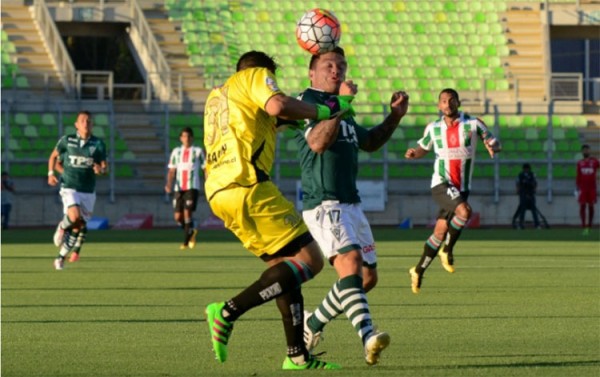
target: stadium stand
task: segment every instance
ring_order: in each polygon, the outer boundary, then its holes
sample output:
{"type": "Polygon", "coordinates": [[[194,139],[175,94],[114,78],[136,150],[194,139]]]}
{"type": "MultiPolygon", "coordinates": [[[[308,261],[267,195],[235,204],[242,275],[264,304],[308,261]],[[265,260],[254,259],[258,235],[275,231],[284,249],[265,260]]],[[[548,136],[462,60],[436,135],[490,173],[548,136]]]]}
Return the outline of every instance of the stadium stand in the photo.
{"type": "MultiPolygon", "coordinates": [[[[580,101],[575,106],[549,109],[551,90],[540,77],[551,75],[544,60],[548,53],[548,31],[536,2],[521,3],[498,0],[450,1],[327,0],[319,2],[306,2],[302,8],[323,7],[334,11],[342,23],[342,45],[346,50],[350,77],[359,83],[360,93],[355,101],[358,122],[368,128],[379,123],[386,112],[388,98],[393,90],[401,88],[411,92],[411,108],[395,135],[382,152],[361,155],[361,176],[366,179],[427,178],[431,175],[431,156],[415,164],[406,164],[403,155],[408,147],[415,146],[425,126],[437,116],[436,96],[443,87],[455,87],[461,94],[465,111],[479,115],[503,139],[504,151],[496,161],[481,159],[474,176],[483,179],[512,179],[524,161],[533,163],[537,176],[569,181],[574,172],[569,168],[578,157],[581,142],[598,143],[598,117],[582,114],[580,101]]],[[[248,2],[220,0],[141,0],[133,2],[143,10],[141,24],[146,23],[169,66],[169,86],[176,95],[170,102],[160,102],[152,76],[162,74],[148,71],[145,101],[115,106],[102,101],[89,102],[94,108],[95,133],[110,143],[115,176],[122,182],[129,181],[133,187],[152,190],[163,186],[166,155],[179,143],[179,130],[190,125],[196,131],[196,140],[202,140],[202,104],[208,90],[232,73],[239,53],[252,49],[264,50],[274,55],[280,66],[279,85],[287,93],[296,94],[310,84],[307,75],[308,55],[296,45],[294,29],[301,12],[296,1],[287,0],[277,1],[278,11],[273,11],[273,3],[263,0],[248,2]]],[[[74,122],[75,112],[88,104],[74,102],[76,90],[67,90],[44,42],[44,30],[39,29],[29,8],[8,2],[3,5],[1,42],[2,94],[2,159],[9,162],[18,177],[45,176],[44,164],[56,141],[74,122]],[[28,105],[23,100],[35,99],[42,105],[28,105]],[[69,106],[52,103],[73,101],[69,106]]],[[[273,174],[291,180],[298,179],[297,148],[290,130],[279,134],[277,165],[273,174]]],[[[46,1],[56,18],[58,7],[78,6],[75,2],[46,1]]],[[[104,4],[114,8],[131,2],[115,0],[104,4]]],[[[559,2],[575,4],[574,0],[559,2]]]]}

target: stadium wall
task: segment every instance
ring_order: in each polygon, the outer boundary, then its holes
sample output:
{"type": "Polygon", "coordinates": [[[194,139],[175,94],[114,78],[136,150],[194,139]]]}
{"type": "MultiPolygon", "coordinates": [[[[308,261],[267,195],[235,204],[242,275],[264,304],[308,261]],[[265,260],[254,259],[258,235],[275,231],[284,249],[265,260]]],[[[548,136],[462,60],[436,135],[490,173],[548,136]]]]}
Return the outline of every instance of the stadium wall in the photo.
{"type": "MultiPolygon", "coordinates": [[[[94,216],[109,218],[109,225],[113,226],[119,219],[128,214],[152,214],[154,227],[175,227],[171,203],[165,200],[164,194],[141,194],[137,193],[117,195],[115,202],[110,202],[109,194],[101,193],[97,196],[94,216]]],[[[394,226],[410,216],[414,226],[425,226],[431,223],[439,209],[432,200],[424,183],[422,193],[411,193],[407,194],[389,193],[385,212],[367,212],[367,216],[373,226],[394,226]]],[[[47,194],[27,194],[20,191],[14,198],[10,227],[54,227],[62,215],[62,205],[56,189],[50,187],[47,194]]],[[[480,213],[482,226],[509,226],[518,204],[518,197],[512,193],[501,196],[499,202],[495,204],[493,194],[489,193],[482,194],[475,192],[468,198],[474,212],[480,213]]],[[[537,197],[538,208],[551,225],[560,225],[575,226],[579,225],[579,219],[577,202],[573,195],[557,195],[552,198],[552,202],[548,203],[545,193],[541,190],[537,197]]],[[[201,196],[195,218],[201,223],[209,217],[210,211],[205,199],[201,196]]],[[[285,192],[290,201],[295,199],[295,192],[285,192]]],[[[527,213],[526,220],[531,222],[531,214],[527,213]]]]}

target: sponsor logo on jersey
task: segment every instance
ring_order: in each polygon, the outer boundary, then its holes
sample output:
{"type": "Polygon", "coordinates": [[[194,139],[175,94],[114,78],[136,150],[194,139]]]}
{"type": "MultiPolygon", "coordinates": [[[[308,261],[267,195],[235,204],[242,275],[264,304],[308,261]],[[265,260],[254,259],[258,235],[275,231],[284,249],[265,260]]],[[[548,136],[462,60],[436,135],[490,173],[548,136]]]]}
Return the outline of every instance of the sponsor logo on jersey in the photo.
{"type": "Polygon", "coordinates": [[[267,77],[266,80],[266,85],[273,91],[280,91],[280,90],[277,85],[277,84],[273,78],[269,77],[267,77]]]}
{"type": "Polygon", "coordinates": [[[78,156],[74,155],[70,155],[69,157],[68,155],[69,162],[72,167],[81,168],[92,166],[94,161],[92,157],[78,156]]]}

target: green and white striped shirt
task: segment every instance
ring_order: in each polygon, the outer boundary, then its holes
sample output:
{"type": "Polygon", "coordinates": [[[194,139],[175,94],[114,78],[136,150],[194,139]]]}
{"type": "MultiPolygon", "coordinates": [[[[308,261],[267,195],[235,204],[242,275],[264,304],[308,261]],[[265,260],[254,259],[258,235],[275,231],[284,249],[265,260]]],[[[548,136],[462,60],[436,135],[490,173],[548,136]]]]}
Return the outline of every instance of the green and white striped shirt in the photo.
{"type": "Polygon", "coordinates": [[[473,171],[476,149],[478,138],[483,141],[494,138],[492,134],[480,119],[459,111],[459,116],[449,128],[443,117],[427,125],[423,136],[418,142],[419,146],[428,151],[434,150],[436,156],[431,184],[432,188],[442,183],[447,183],[451,184],[461,191],[469,191],[471,187],[471,180],[473,171]]]}
{"type": "Polygon", "coordinates": [[[205,168],[205,155],[202,148],[193,145],[188,148],[181,146],[175,148],[172,152],[169,161],[168,168],[171,169],[176,168],[176,179],[174,187],[174,191],[185,191],[193,189],[198,190],[200,186],[199,171],[205,168]]]}

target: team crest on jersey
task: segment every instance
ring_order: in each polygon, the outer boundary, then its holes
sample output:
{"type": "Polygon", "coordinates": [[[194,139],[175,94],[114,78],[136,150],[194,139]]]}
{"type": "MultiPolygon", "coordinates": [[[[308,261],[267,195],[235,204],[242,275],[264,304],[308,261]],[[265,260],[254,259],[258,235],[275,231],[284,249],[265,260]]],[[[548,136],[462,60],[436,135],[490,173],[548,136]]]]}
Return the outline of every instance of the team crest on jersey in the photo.
{"type": "Polygon", "coordinates": [[[266,85],[273,91],[280,91],[280,90],[277,85],[274,79],[270,77],[267,77],[266,80],[266,85]]]}
{"type": "Polygon", "coordinates": [[[333,235],[336,239],[338,241],[340,241],[341,237],[341,231],[339,226],[338,226],[330,228],[333,235]]]}
{"type": "Polygon", "coordinates": [[[300,217],[297,215],[293,214],[289,214],[284,217],[284,222],[285,224],[293,227],[297,225],[300,221],[300,217]]]}
{"type": "Polygon", "coordinates": [[[96,150],[96,146],[91,146],[89,149],[90,154],[94,154],[95,150],[96,150]]]}

